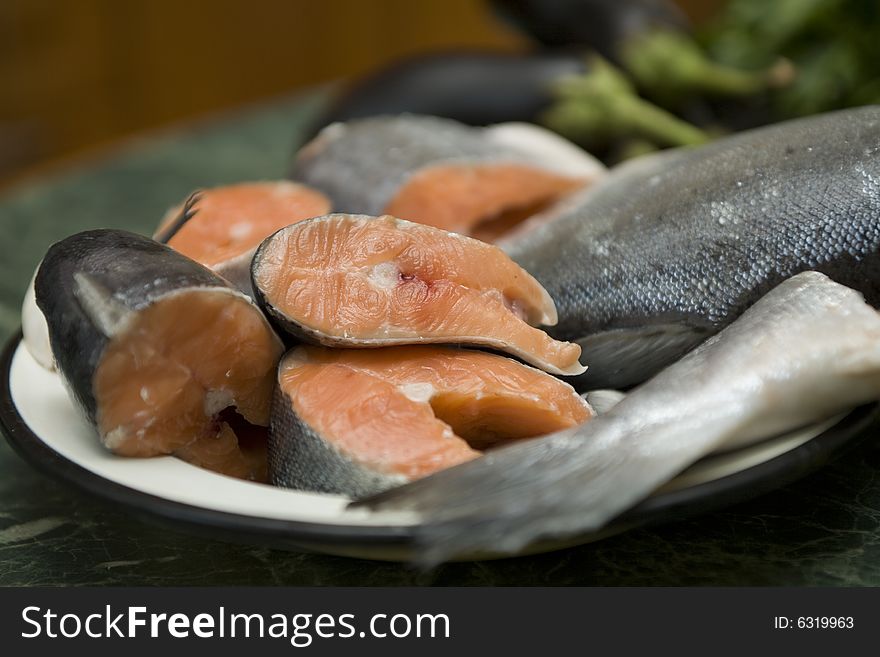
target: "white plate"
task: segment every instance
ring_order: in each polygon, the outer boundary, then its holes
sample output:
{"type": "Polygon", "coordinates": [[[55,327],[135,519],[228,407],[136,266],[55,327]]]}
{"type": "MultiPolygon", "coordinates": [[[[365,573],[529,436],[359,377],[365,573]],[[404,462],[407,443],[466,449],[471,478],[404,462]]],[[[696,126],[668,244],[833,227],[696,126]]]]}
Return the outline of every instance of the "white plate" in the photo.
{"type": "MultiPolygon", "coordinates": [[[[58,375],[40,367],[16,337],[8,344],[0,362],[4,380],[0,392],[0,422],[11,445],[33,465],[76,486],[144,513],[222,538],[378,559],[407,559],[416,515],[348,509],[343,496],[294,491],[238,480],[195,467],[172,457],[136,459],[115,456],[102,447],[93,431],[72,405],[58,375]]],[[[576,536],[567,540],[533,546],[528,552],[541,551],[592,541],[631,527],[685,515],[753,496],[792,480],[818,466],[869,423],[878,407],[872,406],[797,432],[702,460],[599,533],[576,536]]]]}

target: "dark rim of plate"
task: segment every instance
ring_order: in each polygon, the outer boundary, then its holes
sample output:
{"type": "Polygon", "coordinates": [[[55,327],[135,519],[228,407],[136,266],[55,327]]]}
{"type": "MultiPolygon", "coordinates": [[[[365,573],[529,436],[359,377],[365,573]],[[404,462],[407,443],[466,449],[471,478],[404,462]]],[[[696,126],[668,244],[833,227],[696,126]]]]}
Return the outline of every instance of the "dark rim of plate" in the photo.
{"type": "MultiPolygon", "coordinates": [[[[12,359],[23,336],[20,331],[7,342],[0,359],[0,425],[9,443],[17,453],[38,470],[96,496],[138,512],[143,518],[170,522],[173,526],[222,539],[248,542],[250,538],[275,539],[279,544],[328,545],[405,545],[414,539],[411,527],[340,525],[264,518],[202,508],[156,496],[108,480],[60,455],[40,439],[26,424],[12,401],[10,382],[12,359]]],[[[685,517],[741,502],[790,483],[818,467],[868,433],[864,431],[880,413],[880,404],[869,404],[854,410],[839,422],[817,436],[782,454],[733,474],[690,487],[650,497],[620,516],[598,533],[583,535],[582,539],[607,535],[641,526],[685,517]]]]}

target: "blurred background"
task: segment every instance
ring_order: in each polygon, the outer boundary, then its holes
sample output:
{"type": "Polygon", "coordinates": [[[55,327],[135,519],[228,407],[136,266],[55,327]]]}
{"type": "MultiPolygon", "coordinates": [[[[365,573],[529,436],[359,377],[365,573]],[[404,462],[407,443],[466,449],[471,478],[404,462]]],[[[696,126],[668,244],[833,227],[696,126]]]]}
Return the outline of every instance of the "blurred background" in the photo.
{"type": "MultiPolygon", "coordinates": [[[[529,40],[502,19],[484,0],[165,0],[3,0],[0,9],[0,187],[118,142],[127,136],[302,90],[333,80],[353,78],[390,61],[411,54],[466,47],[521,51],[529,47],[529,40]]],[[[695,25],[703,24],[723,6],[722,0],[677,0],[677,4],[695,25]]]]}

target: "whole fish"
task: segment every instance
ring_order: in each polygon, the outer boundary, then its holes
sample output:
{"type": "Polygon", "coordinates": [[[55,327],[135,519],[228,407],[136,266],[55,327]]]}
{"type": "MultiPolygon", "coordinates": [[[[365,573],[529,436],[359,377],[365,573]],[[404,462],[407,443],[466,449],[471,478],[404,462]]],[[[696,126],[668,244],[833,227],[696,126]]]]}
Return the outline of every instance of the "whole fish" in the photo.
{"type": "Polygon", "coordinates": [[[862,295],[815,272],[804,272],[778,286],[724,330],[624,398],[608,412],[579,427],[493,451],[483,457],[360,502],[375,509],[403,509],[421,512],[424,521],[417,529],[419,560],[427,564],[475,552],[512,553],[539,539],[570,536],[598,529],[701,457],[716,449],[781,434],[880,397],[880,314],[864,302],[862,295]]]}
{"type": "Polygon", "coordinates": [[[624,387],[640,383],[737,318],[744,310],[784,279],[806,270],[817,270],[864,293],[869,303],[880,304],[880,107],[873,106],[825,114],[737,134],[699,148],[668,152],[624,165],[562,208],[522,240],[499,244],[546,288],[557,304],[560,322],[550,331],[556,339],[580,343],[589,369],[577,388],[624,387]]]}

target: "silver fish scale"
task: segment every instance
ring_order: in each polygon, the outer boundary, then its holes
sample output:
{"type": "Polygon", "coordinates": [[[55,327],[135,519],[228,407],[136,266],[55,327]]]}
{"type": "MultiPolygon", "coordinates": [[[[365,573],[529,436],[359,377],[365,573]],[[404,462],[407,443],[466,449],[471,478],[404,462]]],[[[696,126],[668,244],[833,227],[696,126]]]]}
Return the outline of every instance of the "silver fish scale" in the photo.
{"type": "MultiPolygon", "coordinates": [[[[510,250],[512,257],[542,283],[557,303],[560,323],[549,331],[558,339],[579,341],[585,345],[585,361],[591,363],[586,338],[599,334],[661,331],[673,327],[696,336],[683,347],[672,348],[661,364],[668,364],[706,336],[720,330],[775,285],[798,272],[814,269],[863,292],[872,305],[880,302],[880,107],[867,107],[793,121],[732,136],[698,149],[671,152],[611,174],[605,183],[583,194],[580,199],[530,239],[510,250]]],[[[601,385],[625,385],[636,381],[600,380],[601,385]]]]}
{"type": "Polygon", "coordinates": [[[425,166],[456,163],[503,162],[529,164],[529,160],[520,152],[500,145],[486,138],[483,128],[470,127],[448,119],[413,115],[369,118],[328,126],[312,142],[302,149],[293,166],[290,177],[321,190],[330,197],[336,212],[380,215],[408,178],[425,166]]]}

